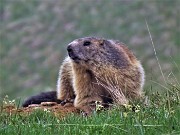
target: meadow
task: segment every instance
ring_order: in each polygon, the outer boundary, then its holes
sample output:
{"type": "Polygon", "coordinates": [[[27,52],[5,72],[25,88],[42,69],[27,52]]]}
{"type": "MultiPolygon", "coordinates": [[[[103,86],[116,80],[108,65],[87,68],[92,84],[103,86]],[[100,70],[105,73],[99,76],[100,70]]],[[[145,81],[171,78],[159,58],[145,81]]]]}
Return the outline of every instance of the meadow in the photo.
{"type": "Polygon", "coordinates": [[[179,95],[180,87],[171,86],[171,87],[167,93],[163,95],[158,93],[154,93],[147,96],[145,101],[131,103],[130,105],[120,106],[114,105],[111,109],[107,110],[95,111],[92,116],[86,117],[80,114],[70,114],[66,116],[61,118],[57,117],[47,110],[36,110],[32,113],[28,115],[19,114],[18,112],[13,114],[3,112],[1,106],[0,119],[0,134],[5,135],[16,134],[20,135],[22,134],[31,135],[35,134],[42,135],[56,134],[71,135],[71,134],[78,135],[82,135],[86,134],[91,135],[91,134],[104,135],[117,135],[115,134],[124,135],[130,134],[145,135],[162,135],[160,134],[169,135],[176,135],[180,134],[180,99],[179,95]]]}
{"type": "Polygon", "coordinates": [[[167,135],[176,135],[180,134],[180,59],[179,55],[180,49],[180,38],[179,11],[180,0],[169,1],[171,0],[157,1],[153,0],[145,1],[140,0],[134,1],[115,0],[111,1],[107,0],[102,1],[88,0],[75,0],[71,1],[63,0],[27,0],[0,0],[0,74],[0,134],[4,135],[17,134],[25,134],[29,135],[36,134],[42,135],[51,134],[75,134],[79,135],[83,134],[102,134],[106,135],[119,134],[158,135],[162,134],[167,135]],[[38,110],[28,116],[17,113],[13,114],[3,112],[4,98],[7,94],[9,97],[8,101],[15,100],[18,109],[25,98],[46,91],[55,90],[59,68],[66,54],[66,47],[68,43],[77,38],[87,36],[95,36],[119,40],[125,43],[131,49],[141,62],[146,71],[146,81],[144,89],[145,98],[140,101],[131,102],[129,106],[118,106],[114,105],[112,109],[108,110],[95,111],[91,117],[83,117],[82,115],[72,114],[62,118],[58,118],[48,111],[38,110]]]}

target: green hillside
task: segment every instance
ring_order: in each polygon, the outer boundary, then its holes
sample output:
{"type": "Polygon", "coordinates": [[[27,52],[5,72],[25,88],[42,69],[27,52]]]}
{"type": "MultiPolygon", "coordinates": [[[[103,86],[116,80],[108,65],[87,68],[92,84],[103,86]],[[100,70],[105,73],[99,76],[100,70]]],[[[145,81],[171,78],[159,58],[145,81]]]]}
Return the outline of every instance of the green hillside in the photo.
{"type": "Polygon", "coordinates": [[[149,92],[154,91],[162,91],[164,90],[163,86],[170,84],[175,85],[180,82],[180,36],[180,0],[133,0],[135,1],[127,0],[97,0],[72,0],[74,1],[66,0],[0,0],[0,83],[0,98],[2,99],[5,95],[9,95],[10,98],[21,98],[22,100],[26,97],[44,91],[55,90],[59,67],[66,54],[66,47],[68,43],[77,38],[88,36],[96,36],[111,39],[116,39],[127,44],[130,49],[135,53],[137,57],[141,60],[146,72],[146,80],[145,91],[149,92]],[[162,75],[156,58],[145,21],[146,19],[148,24],[163,73],[162,75]],[[165,77],[165,81],[164,83],[163,74],[165,77]]]}

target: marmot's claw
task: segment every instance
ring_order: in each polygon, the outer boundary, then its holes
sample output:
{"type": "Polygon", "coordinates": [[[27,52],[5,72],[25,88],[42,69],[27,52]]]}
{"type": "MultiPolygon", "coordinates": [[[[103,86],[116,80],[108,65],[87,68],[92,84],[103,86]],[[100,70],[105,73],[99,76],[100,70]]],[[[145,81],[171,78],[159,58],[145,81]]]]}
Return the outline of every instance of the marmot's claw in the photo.
{"type": "Polygon", "coordinates": [[[66,99],[62,101],[59,103],[63,106],[68,103],[74,103],[74,99],[66,99]]]}
{"type": "Polygon", "coordinates": [[[60,104],[63,106],[66,104],[65,100],[64,102],[63,100],[60,104]]]}

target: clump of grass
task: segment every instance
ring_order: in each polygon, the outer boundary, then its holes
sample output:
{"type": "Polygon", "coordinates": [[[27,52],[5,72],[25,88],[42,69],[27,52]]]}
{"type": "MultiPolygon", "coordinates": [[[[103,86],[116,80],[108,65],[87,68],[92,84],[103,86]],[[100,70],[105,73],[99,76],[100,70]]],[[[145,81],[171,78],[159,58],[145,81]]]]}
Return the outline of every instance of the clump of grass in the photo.
{"type": "Polygon", "coordinates": [[[3,106],[15,106],[15,100],[10,100],[8,95],[6,95],[3,100],[2,103],[3,106]]]}
{"type": "MultiPolygon", "coordinates": [[[[166,96],[163,97],[166,97],[167,105],[170,112],[172,104],[171,102],[173,101],[177,101],[179,105],[180,86],[180,84],[176,77],[173,73],[174,72],[170,72],[170,73],[167,77],[167,79],[165,76],[162,70],[161,63],[160,65],[159,59],[157,55],[156,49],[153,41],[152,36],[150,31],[149,26],[146,20],[145,19],[147,29],[148,31],[151,42],[153,49],[156,60],[158,64],[159,68],[160,71],[164,81],[164,85],[160,84],[161,83],[153,82],[159,85],[164,88],[166,96]],[[173,77],[173,81],[172,80],[172,78],[170,81],[169,78],[172,74],[173,77]],[[175,83],[173,83],[171,82],[174,82],[175,83]]],[[[159,99],[157,98],[162,99],[164,98],[160,98],[159,97],[160,95],[157,91],[156,98],[159,99]]],[[[173,61],[178,69],[179,71],[179,68],[176,63],[176,62],[173,61]]],[[[172,60],[172,57],[171,58],[172,60]]]]}

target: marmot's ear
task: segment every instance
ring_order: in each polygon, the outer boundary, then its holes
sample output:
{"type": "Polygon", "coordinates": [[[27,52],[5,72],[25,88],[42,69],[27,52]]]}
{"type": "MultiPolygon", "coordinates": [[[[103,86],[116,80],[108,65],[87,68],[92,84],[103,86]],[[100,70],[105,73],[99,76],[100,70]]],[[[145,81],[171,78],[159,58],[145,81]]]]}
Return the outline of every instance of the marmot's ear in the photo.
{"type": "Polygon", "coordinates": [[[104,45],[106,40],[104,39],[100,40],[99,43],[100,45],[104,45]]]}
{"type": "Polygon", "coordinates": [[[102,46],[103,45],[111,45],[111,42],[109,40],[105,40],[104,38],[102,46]]]}

